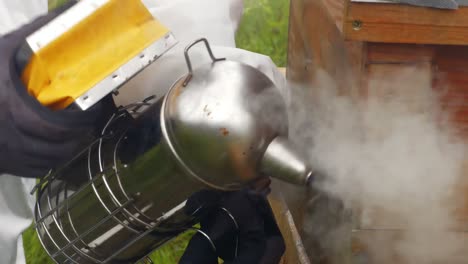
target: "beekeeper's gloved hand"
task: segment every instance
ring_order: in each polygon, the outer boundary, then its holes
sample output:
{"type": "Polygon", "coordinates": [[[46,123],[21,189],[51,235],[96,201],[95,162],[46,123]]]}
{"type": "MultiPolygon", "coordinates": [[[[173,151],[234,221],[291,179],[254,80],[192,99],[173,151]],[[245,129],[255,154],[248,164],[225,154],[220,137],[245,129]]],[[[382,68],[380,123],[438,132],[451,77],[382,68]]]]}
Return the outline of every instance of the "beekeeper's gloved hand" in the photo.
{"type": "Polygon", "coordinates": [[[284,241],[266,197],[269,190],[269,183],[268,181],[260,191],[250,189],[234,192],[225,192],[205,191],[198,193],[190,198],[187,204],[188,210],[196,210],[200,205],[204,205],[206,212],[199,212],[203,215],[200,230],[210,237],[213,244],[202,234],[196,233],[192,238],[179,264],[217,264],[220,257],[227,264],[278,264],[285,250],[284,241]],[[231,216],[235,219],[238,229],[235,225],[231,216]],[[230,215],[225,210],[229,211],[230,215]]]}
{"type": "Polygon", "coordinates": [[[56,16],[62,10],[58,10],[39,18],[17,30],[5,35],[0,38],[0,173],[7,173],[18,176],[27,177],[42,177],[52,168],[70,159],[82,146],[88,142],[97,126],[113,105],[110,98],[96,105],[91,109],[84,112],[78,109],[68,109],[61,111],[53,111],[43,106],[34,98],[30,96],[20,79],[20,73],[15,62],[18,48],[24,41],[26,37],[56,16]]]}

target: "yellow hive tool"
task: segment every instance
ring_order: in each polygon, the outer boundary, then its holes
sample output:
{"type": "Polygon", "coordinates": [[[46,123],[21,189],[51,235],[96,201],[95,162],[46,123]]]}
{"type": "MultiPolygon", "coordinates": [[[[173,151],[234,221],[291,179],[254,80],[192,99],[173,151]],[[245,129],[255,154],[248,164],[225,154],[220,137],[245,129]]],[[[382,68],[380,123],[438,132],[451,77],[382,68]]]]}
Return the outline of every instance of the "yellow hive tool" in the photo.
{"type": "Polygon", "coordinates": [[[140,0],[81,0],[48,24],[28,37],[26,41],[33,54],[22,72],[22,79],[31,95],[37,98],[41,104],[55,110],[63,109],[74,103],[84,110],[90,107],[105,96],[120,86],[177,43],[168,29],[155,19],[140,0]]]}

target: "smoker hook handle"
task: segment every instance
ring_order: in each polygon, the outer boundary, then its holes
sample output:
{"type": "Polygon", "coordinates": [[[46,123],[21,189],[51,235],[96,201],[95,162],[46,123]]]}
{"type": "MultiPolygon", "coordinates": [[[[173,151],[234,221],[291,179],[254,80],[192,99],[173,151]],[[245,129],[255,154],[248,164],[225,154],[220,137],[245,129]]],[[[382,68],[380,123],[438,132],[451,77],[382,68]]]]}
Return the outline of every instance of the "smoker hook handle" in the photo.
{"type": "Polygon", "coordinates": [[[187,77],[185,79],[183,85],[185,86],[189,83],[192,78],[193,74],[192,64],[188,53],[191,48],[198,43],[203,42],[204,42],[209,55],[213,62],[215,62],[225,60],[225,58],[215,58],[212,51],[208,41],[206,38],[200,38],[192,43],[188,46],[186,47],[184,52],[185,58],[189,72],[187,77]]]}

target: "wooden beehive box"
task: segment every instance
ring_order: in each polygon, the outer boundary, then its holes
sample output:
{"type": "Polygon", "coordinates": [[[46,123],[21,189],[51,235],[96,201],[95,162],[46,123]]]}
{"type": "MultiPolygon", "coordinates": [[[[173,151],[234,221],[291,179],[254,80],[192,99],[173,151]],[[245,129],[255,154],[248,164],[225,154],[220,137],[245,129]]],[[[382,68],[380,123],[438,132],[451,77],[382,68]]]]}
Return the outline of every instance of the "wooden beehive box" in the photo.
{"type": "MultiPolygon", "coordinates": [[[[444,89],[441,104],[449,110],[454,113],[453,120],[461,130],[466,130],[468,123],[468,66],[468,8],[462,7],[457,10],[443,10],[410,6],[406,5],[347,2],[342,23],[342,30],[344,38],[349,41],[363,43],[361,54],[363,60],[361,81],[372,77],[372,75],[385,71],[389,71],[403,67],[425,67],[434,89],[444,89]]],[[[364,85],[363,92],[371,92],[364,85]]]]}
{"type": "Polygon", "coordinates": [[[369,3],[353,2],[349,0],[292,0],[290,26],[288,68],[288,78],[294,80],[305,80],[313,77],[316,68],[324,69],[344,86],[349,87],[349,82],[358,81],[356,88],[362,96],[374,92],[368,89],[365,81],[379,74],[383,74],[404,68],[425,68],[434,89],[445,89],[441,104],[454,112],[453,119],[462,130],[468,126],[468,42],[468,7],[461,7],[457,10],[444,10],[396,4],[369,3]],[[348,74],[353,74],[355,78],[348,78],[348,74]]]}
{"type": "MultiPolygon", "coordinates": [[[[440,92],[440,105],[450,113],[450,121],[461,135],[468,139],[468,7],[461,7],[457,10],[443,10],[396,4],[368,3],[353,2],[349,0],[291,0],[291,11],[287,75],[290,80],[297,82],[308,82],[312,83],[318,69],[324,70],[351,96],[364,100],[370,96],[383,96],[393,93],[408,93],[408,100],[412,100],[410,91],[398,91],[398,86],[389,90],[380,90],[370,84],[370,80],[404,70],[416,70],[424,76],[428,88],[440,92]]],[[[353,240],[351,250],[357,254],[365,251],[359,240],[368,240],[377,235],[382,242],[398,238],[398,233],[387,232],[384,237],[371,230],[384,226],[377,216],[367,230],[357,228],[352,232],[353,240]]],[[[467,182],[459,182],[459,188],[455,202],[464,205],[457,213],[458,222],[454,230],[468,245],[468,236],[465,231],[468,226],[468,193],[467,182]]],[[[295,216],[300,228],[303,214],[296,212],[295,216]]],[[[389,259],[389,264],[397,261],[389,259]]],[[[416,99],[414,106],[419,107],[416,99]]]]}

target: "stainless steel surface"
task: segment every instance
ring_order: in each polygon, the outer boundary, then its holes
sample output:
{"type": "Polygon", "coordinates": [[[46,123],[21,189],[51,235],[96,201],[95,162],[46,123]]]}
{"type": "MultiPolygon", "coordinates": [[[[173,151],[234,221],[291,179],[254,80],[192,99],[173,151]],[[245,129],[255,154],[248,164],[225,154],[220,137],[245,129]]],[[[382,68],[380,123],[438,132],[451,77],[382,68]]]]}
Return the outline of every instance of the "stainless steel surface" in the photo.
{"type": "Polygon", "coordinates": [[[235,190],[241,188],[243,183],[253,180],[259,176],[258,164],[270,142],[277,136],[287,136],[287,126],[288,122],[285,103],[278,90],[269,78],[255,68],[238,62],[221,60],[201,66],[194,70],[189,83],[184,76],[171,88],[164,101],[162,113],[162,131],[178,161],[188,173],[211,187],[223,190],[235,190]]]}
{"type": "Polygon", "coordinates": [[[184,54],[188,69],[188,73],[187,77],[186,77],[183,85],[186,86],[191,79],[193,75],[193,70],[191,61],[189,55],[189,51],[192,47],[198,43],[203,42],[204,42],[205,46],[210,57],[213,62],[225,60],[225,58],[215,58],[215,57],[207,40],[202,38],[194,42],[185,48],[185,50],[184,54]]]}
{"type": "Polygon", "coordinates": [[[159,128],[159,114],[161,102],[154,104],[134,121],[126,114],[116,115],[106,128],[101,139],[97,141],[83,153],[62,169],[51,175],[38,191],[38,200],[36,208],[36,223],[38,234],[46,250],[57,263],[108,263],[112,261],[135,262],[177,235],[191,228],[197,221],[195,217],[186,211],[185,206],[186,200],[193,194],[207,187],[181,171],[167,150],[159,128]]]}
{"type": "Polygon", "coordinates": [[[138,73],[143,70],[166,52],[177,44],[177,40],[172,33],[168,33],[161,39],[155,42],[145,49],[139,54],[117,69],[90,89],[84,94],[77,98],[75,102],[82,110],[86,110],[91,107],[107,95],[119,88],[138,73]]]}
{"type": "Polygon", "coordinates": [[[289,140],[281,137],[277,137],[271,142],[266,150],[261,162],[261,171],[266,174],[284,181],[299,185],[309,185],[313,172],[312,168],[310,168],[306,159],[304,159],[304,155],[298,152],[298,148],[292,144],[289,140]]]}
{"type": "MultiPolygon", "coordinates": [[[[265,159],[267,172],[274,176],[300,184],[306,184],[306,165],[287,140],[288,123],[285,104],[280,94],[272,82],[258,70],[241,63],[216,59],[211,52],[207,40],[198,40],[185,50],[190,75],[183,76],[176,82],[164,98],[157,100],[151,97],[127,107],[122,108],[105,124],[100,138],[68,164],[46,177],[37,187],[38,196],[35,215],[37,231],[42,244],[51,257],[58,263],[134,263],[182,232],[191,229],[200,219],[206,200],[195,204],[191,197],[202,191],[237,190],[256,178],[265,174],[260,165],[265,152],[270,147],[265,159]],[[188,54],[190,47],[201,41],[205,43],[213,62],[193,69],[188,54]]],[[[237,222],[226,209],[222,208],[232,219],[236,228],[237,222]]]]}

